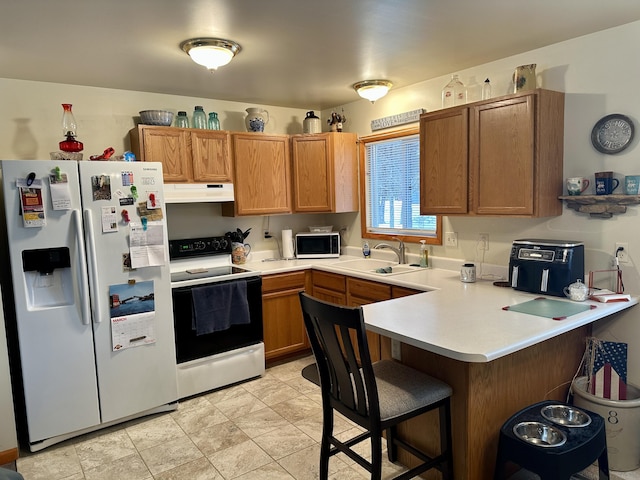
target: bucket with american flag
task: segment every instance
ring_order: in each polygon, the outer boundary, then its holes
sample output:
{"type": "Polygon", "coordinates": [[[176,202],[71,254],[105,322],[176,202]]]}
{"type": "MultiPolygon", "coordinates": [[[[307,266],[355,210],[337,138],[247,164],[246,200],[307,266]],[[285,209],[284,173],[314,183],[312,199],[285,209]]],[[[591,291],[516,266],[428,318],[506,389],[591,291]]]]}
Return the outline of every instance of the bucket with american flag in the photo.
{"type": "Polygon", "coordinates": [[[589,381],[588,392],[599,397],[614,400],[627,400],[627,353],[628,345],[625,343],[606,341],[593,337],[587,338],[587,345],[585,356],[587,375],[589,381]]]}

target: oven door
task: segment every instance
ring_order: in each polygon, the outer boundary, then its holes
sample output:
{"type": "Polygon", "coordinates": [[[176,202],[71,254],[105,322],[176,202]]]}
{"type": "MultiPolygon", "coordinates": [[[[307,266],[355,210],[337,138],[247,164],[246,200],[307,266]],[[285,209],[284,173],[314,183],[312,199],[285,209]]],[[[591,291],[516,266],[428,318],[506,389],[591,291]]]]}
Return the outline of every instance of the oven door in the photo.
{"type": "Polygon", "coordinates": [[[247,299],[249,307],[250,323],[245,325],[233,325],[228,329],[198,336],[192,326],[193,309],[191,287],[180,287],[172,289],[177,362],[178,364],[206,357],[263,342],[263,333],[261,287],[262,281],[260,276],[235,280],[231,280],[227,282],[246,281],[247,287],[247,299]]]}

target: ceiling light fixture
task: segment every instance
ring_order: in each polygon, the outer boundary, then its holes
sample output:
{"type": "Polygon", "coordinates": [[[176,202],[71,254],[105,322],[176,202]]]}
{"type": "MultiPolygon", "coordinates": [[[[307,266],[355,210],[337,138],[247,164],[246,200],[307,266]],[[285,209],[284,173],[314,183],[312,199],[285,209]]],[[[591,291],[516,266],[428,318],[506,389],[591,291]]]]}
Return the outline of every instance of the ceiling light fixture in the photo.
{"type": "Polygon", "coordinates": [[[189,55],[194,62],[204,66],[213,72],[219,67],[228,64],[232,59],[241,49],[240,45],[232,41],[218,38],[197,38],[184,41],[180,44],[180,48],[189,55]]]}
{"type": "Polygon", "coordinates": [[[377,100],[385,96],[393,85],[391,81],[385,80],[366,80],[355,83],[353,87],[361,97],[371,101],[373,103],[377,100]]]}

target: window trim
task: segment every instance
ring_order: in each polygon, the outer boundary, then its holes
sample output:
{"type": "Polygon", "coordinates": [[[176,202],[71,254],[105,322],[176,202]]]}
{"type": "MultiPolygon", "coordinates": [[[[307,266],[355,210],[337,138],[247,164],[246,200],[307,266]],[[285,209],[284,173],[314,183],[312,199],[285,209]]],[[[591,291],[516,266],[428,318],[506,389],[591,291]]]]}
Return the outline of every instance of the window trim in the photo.
{"type": "Polygon", "coordinates": [[[420,240],[426,240],[426,244],[438,245],[442,245],[442,215],[436,215],[436,237],[426,237],[415,235],[394,235],[374,233],[368,232],[366,222],[367,217],[366,182],[365,168],[366,160],[366,147],[368,143],[394,139],[412,135],[419,135],[419,126],[410,128],[397,130],[360,137],[358,142],[359,152],[359,165],[360,175],[359,179],[360,195],[360,202],[361,234],[362,238],[381,240],[401,240],[406,243],[420,243],[420,240]]]}

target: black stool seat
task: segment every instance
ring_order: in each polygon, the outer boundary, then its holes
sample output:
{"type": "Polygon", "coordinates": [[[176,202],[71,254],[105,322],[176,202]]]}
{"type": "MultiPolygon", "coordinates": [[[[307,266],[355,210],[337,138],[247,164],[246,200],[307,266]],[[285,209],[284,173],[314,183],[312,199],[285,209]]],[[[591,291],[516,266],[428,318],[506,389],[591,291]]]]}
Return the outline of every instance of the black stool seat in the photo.
{"type": "Polygon", "coordinates": [[[494,480],[505,479],[505,468],[508,461],[512,462],[540,476],[541,480],[569,480],[573,474],[580,472],[598,460],[599,474],[599,480],[609,480],[609,473],[604,419],[596,413],[582,409],[591,417],[591,424],[581,427],[571,427],[555,424],[543,417],[541,411],[545,405],[569,405],[555,401],[545,401],[530,406],[516,413],[503,424],[500,431],[498,451],[494,480]],[[544,447],[530,443],[516,436],[513,430],[518,423],[533,421],[551,425],[566,434],[566,441],[563,445],[552,447],[544,447]]]}

